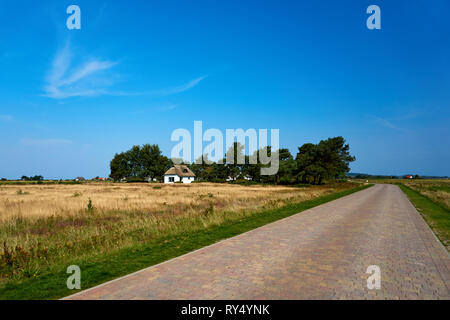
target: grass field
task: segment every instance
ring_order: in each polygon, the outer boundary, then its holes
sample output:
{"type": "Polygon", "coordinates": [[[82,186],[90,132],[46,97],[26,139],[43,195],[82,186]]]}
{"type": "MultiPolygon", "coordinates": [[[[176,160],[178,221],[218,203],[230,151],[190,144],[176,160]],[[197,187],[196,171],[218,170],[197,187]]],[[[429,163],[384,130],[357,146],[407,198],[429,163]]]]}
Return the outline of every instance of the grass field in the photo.
{"type": "Polygon", "coordinates": [[[403,184],[412,189],[416,190],[416,191],[432,200],[434,202],[442,206],[448,210],[450,210],[450,180],[412,180],[403,182],[403,184]]]}
{"type": "Polygon", "coordinates": [[[331,185],[302,188],[275,186],[246,186],[223,184],[164,185],[160,184],[113,184],[90,183],[78,185],[0,185],[0,238],[3,242],[0,252],[0,298],[41,298],[52,298],[65,291],[64,284],[57,282],[67,277],[63,271],[65,267],[76,262],[85,266],[90,265],[101,271],[99,275],[92,271],[89,282],[93,285],[181,254],[202,246],[288,215],[346,194],[356,187],[353,183],[339,183],[331,185]],[[43,289],[51,283],[59,289],[51,290],[43,296],[43,289]],[[105,268],[113,261],[118,261],[118,266],[105,268]],[[130,255],[136,250],[141,253],[130,260],[130,255]],[[152,251],[152,259],[148,258],[148,250],[152,251]],[[59,271],[59,278],[54,276],[59,271]],[[217,229],[215,233],[207,233],[217,229]],[[21,295],[21,288],[25,290],[21,295]],[[208,234],[205,239],[204,232],[208,234]]]}

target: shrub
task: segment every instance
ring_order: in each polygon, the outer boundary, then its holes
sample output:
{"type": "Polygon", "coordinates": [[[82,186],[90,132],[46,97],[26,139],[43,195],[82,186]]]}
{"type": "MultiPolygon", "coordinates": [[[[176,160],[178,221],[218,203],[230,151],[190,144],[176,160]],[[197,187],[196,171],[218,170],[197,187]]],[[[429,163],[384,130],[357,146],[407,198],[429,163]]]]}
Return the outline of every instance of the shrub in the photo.
{"type": "Polygon", "coordinates": [[[209,203],[209,207],[205,209],[205,211],[203,213],[204,216],[206,217],[214,214],[214,203],[212,201],[209,203]]]}
{"type": "Polygon", "coordinates": [[[300,188],[308,188],[312,186],[310,184],[306,184],[301,183],[293,185],[293,187],[300,188]]]}
{"type": "Polygon", "coordinates": [[[89,198],[89,201],[87,207],[87,211],[89,212],[93,212],[95,210],[95,206],[94,208],[91,198],[89,198]]]}

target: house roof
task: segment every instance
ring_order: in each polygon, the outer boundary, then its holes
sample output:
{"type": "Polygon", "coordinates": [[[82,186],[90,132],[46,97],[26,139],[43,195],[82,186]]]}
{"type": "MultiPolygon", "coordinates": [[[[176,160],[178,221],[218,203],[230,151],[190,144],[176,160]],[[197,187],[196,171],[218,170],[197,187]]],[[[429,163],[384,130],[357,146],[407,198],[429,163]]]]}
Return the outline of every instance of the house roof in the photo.
{"type": "Polygon", "coordinates": [[[185,165],[175,165],[175,166],[169,169],[165,174],[166,175],[177,175],[181,177],[195,177],[195,174],[185,165]]]}

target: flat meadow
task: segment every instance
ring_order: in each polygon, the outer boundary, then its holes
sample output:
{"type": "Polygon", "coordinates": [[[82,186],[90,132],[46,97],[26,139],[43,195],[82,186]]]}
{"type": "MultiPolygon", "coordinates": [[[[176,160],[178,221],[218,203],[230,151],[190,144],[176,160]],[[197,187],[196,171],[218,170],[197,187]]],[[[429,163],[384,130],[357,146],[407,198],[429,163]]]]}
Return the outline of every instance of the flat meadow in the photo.
{"type": "Polygon", "coordinates": [[[406,180],[403,184],[413,189],[449,210],[450,210],[450,180],[423,180],[417,179],[419,180],[406,180]]]}
{"type": "Polygon", "coordinates": [[[298,187],[259,185],[246,186],[234,184],[200,183],[186,184],[141,184],[87,183],[70,185],[58,184],[4,184],[0,186],[0,286],[10,280],[18,281],[36,277],[53,265],[63,265],[75,259],[89,259],[93,257],[105,256],[118,249],[128,248],[182,233],[189,233],[235,221],[240,221],[263,212],[315,199],[338,192],[356,188],[355,184],[346,182],[320,186],[298,187]]]}

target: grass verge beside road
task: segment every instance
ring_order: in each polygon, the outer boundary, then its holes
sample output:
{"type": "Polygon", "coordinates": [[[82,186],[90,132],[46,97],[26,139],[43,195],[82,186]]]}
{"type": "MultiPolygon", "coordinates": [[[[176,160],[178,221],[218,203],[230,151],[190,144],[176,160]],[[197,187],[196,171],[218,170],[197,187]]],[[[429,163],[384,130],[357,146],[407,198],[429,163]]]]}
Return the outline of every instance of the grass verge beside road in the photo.
{"type": "MultiPolygon", "coordinates": [[[[81,269],[81,277],[82,289],[86,289],[113,279],[162,262],[214,243],[237,235],[325,203],[367,188],[372,185],[363,185],[355,188],[326,195],[310,200],[260,212],[237,221],[230,221],[192,232],[186,232],[121,249],[103,255],[99,254],[88,258],[80,258],[70,261],[70,265],[78,265],[81,269]]],[[[68,290],[66,286],[67,275],[66,270],[69,264],[57,264],[35,277],[17,281],[12,280],[0,287],[0,299],[52,299],[59,298],[78,292],[74,290],[68,290]]]]}
{"type": "Polygon", "coordinates": [[[450,211],[443,205],[435,202],[429,198],[423,195],[417,191],[403,184],[399,184],[399,186],[402,190],[408,197],[412,203],[428,224],[436,235],[446,248],[448,252],[450,248],[450,211]]]}

